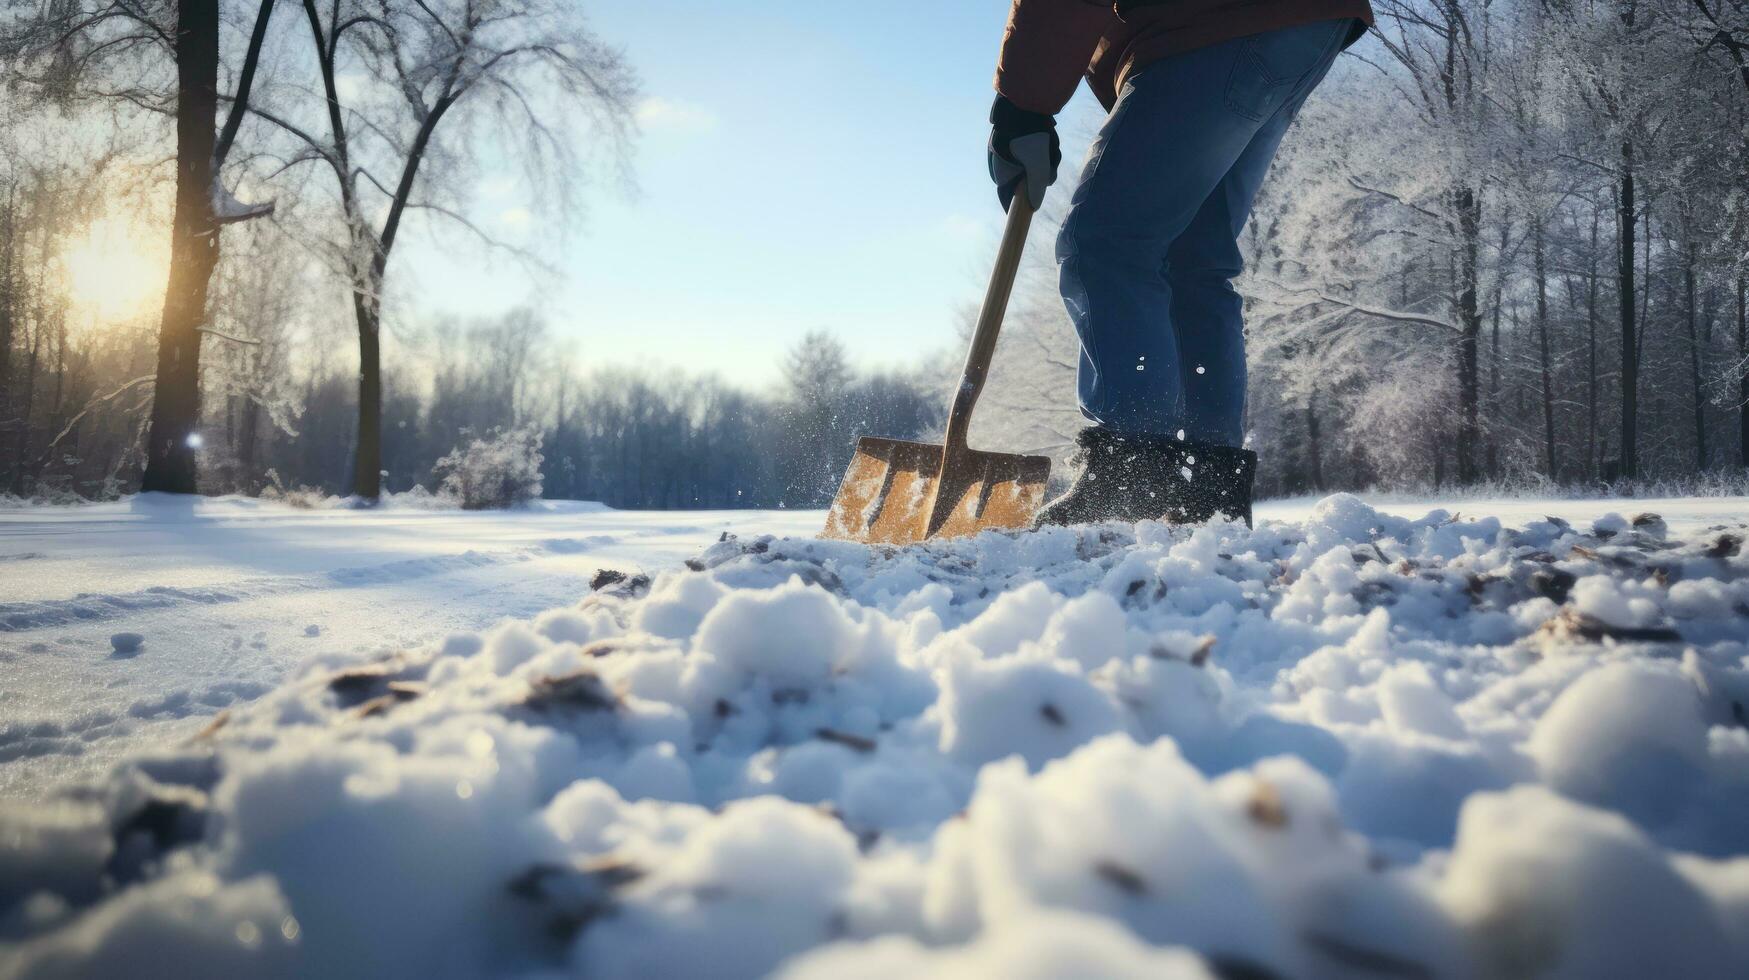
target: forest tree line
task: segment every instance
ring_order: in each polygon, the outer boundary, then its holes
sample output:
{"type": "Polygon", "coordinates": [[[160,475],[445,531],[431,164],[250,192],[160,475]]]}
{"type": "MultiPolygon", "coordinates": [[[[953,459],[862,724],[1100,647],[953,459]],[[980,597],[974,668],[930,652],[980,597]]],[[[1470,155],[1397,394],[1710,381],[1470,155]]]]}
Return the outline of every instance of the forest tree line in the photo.
{"type": "MultiPolygon", "coordinates": [[[[100,497],[135,491],[150,468],[168,339],[198,353],[193,419],[172,447],[207,493],[304,486],[342,495],[432,485],[435,461],[482,433],[532,427],[541,432],[545,494],[643,507],[812,506],[829,496],[858,433],[927,438],[936,430],[956,359],[952,341],[901,376],[860,373],[823,333],[789,351],[779,384],[755,393],[720,379],[611,367],[566,354],[535,313],[514,310],[477,324],[426,323],[397,305],[390,251],[403,218],[472,241],[466,190],[482,137],[507,118],[536,192],[589,169],[614,174],[637,84],[619,54],[533,0],[508,5],[510,29],[472,41],[502,54],[560,38],[576,56],[552,74],[484,73],[476,50],[446,76],[442,31],[397,31],[394,44],[340,27],[369,6],[217,3],[212,87],[189,81],[163,31],[192,4],[127,3],[125,18],[97,0],[9,23],[0,178],[0,493],[100,497]],[[169,231],[191,207],[216,248],[199,316],[175,304],[97,329],[68,273],[68,256],[120,207],[169,231]],[[211,141],[194,148],[221,166],[196,199],[170,191],[191,84],[211,141]],[[366,98],[325,84],[365,68],[385,86],[366,98]],[[545,97],[581,86],[578,118],[553,118],[545,97]]],[[[1265,495],[1511,482],[1630,489],[1638,482],[1738,478],[1749,453],[1749,3],[1741,0],[1375,0],[1379,24],[1314,95],[1288,139],[1244,237],[1251,374],[1248,426],[1265,495]]],[[[1067,179],[1049,201],[973,437],[996,448],[1067,456],[1081,419],[1074,407],[1075,342],[1056,294],[1047,236],[1067,197],[1067,179]]],[[[466,18],[474,7],[458,0],[403,15],[466,18]]],[[[487,242],[514,259],[527,242],[487,242]]]]}
{"type": "MultiPolygon", "coordinates": [[[[712,376],[649,368],[581,368],[570,359],[543,319],[521,308],[487,320],[441,323],[401,344],[383,385],[383,492],[440,489],[439,461],[452,452],[504,432],[532,431],[537,435],[544,497],[601,501],[615,507],[660,509],[820,507],[834,494],[859,433],[921,436],[939,429],[945,410],[936,384],[916,374],[859,372],[829,333],[808,333],[785,354],[777,380],[756,394],[712,376]]],[[[86,333],[56,333],[54,319],[27,318],[17,372],[19,415],[3,434],[12,442],[0,456],[0,493],[56,501],[111,498],[134,489],[144,461],[139,443],[150,388],[117,379],[150,376],[154,337],[148,325],[86,333]]],[[[207,360],[198,459],[202,494],[351,495],[358,385],[350,365],[322,364],[282,374],[280,362],[309,341],[300,331],[276,336],[274,311],[254,308],[251,324],[230,327],[264,342],[244,347],[222,346],[207,360]]],[[[272,286],[260,293],[219,289],[217,297],[273,294],[272,286]]]]}
{"type": "Polygon", "coordinates": [[[1250,238],[1260,381],[1275,391],[1279,411],[1259,414],[1269,441],[1292,448],[1276,473],[1284,485],[1431,482],[1531,477],[1566,483],[1682,477],[1744,466],[1749,446],[1749,4],[1734,0],[1426,4],[1380,0],[1373,70],[1311,107],[1250,238]]]}

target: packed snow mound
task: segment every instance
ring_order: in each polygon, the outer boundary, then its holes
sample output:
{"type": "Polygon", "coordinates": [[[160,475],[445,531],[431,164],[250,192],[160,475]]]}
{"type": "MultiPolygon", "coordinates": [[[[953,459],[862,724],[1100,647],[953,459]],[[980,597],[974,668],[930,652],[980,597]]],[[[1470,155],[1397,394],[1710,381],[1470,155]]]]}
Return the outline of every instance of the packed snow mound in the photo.
{"type": "Polygon", "coordinates": [[[604,572],[578,605],[368,663],[316,660],[293,683],[221,719],[186,749],[129,763],[104,784],[0,816],[0,975],[482,976],[493,975],[874,977],[1744,977],[1749,961],[1749,564],[1741,525],[1675,537],[1653,515],[1612,516],[1583,529],[1552,519],[1517,527],[1438,511],[1416,520],[1387,516],[1344,494],[1320,502],[1307,522],[1178,529],[1152,524],[996,534],[899,550],[817,540],[727,537],[681,568],[651,578],[604,572]]]}

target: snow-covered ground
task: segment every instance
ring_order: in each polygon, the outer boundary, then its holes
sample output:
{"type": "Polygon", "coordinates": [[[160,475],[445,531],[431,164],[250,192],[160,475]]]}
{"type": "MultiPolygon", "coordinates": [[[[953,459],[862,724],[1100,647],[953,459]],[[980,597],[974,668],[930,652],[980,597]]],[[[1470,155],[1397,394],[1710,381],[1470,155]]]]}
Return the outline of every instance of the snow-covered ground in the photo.
{"type": "Polygon", "coordinates": [[[806,534],[818,529],[819,515],[793,512],[620,513],[592,504],[549,502],[527,511],[486,513],[389,507],[380,510],[300,509],[243,498],[187,501],[147,495],[122,503],[69,507],[0,508],[0,799],[36,798],[57,783],[100,775],[124,753],[185,739],[202,729],[216,712],[265,693],[311,655],[349,655],[405,649],[577,601],[600,567],[637,572],[677,567],[726,532],[806,534]],[[144,637],[137,652],[115,651],[110,638],[123,631],[144,637]]]}
{"type": "Polygon", "coordinates": [[[302,511],[235,500],[0,511],[0,795],[0,975],[746,976],[1739,977],[1749,974],[1749,501],[1480,501],[1369,505],[1347,495],[1263,506],[1257,529],[1097,528],[982,537],[897,551],[813,540],[821,514],[626,514],[575,505],[495,516],[419,511],[302,511]],[[138,650],[116,650],[116,633],[141,634],[138,650]]]}

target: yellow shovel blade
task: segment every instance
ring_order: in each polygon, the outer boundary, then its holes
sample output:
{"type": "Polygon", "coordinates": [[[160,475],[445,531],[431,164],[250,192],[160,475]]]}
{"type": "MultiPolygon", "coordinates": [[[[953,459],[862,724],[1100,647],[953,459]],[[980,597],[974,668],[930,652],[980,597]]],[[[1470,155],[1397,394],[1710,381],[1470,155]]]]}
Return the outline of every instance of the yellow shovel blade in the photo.
{"type": "Polygon", "coordinates": [[[880,438],[862,438],[830,511],[822,537],[871,543],[903,545],[928,539],[965,536],[989,529],[1028,528],[1044,500],[1051,466],[1049,458],[968,450],[956,451],[943,472],[943,446],[880,438]]]}

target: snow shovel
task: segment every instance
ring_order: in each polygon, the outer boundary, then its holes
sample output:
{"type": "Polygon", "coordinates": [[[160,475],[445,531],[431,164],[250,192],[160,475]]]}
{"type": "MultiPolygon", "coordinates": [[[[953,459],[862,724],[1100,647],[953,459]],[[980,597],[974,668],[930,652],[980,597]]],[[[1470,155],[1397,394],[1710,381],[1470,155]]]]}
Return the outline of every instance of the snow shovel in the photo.
{"type": "Polygon", "coordinates": [[[969,448],[966,442],[974,408],[983,388],[1018,269],[1033,212],[1026,193],[1017,193],[1012,201],[997,258],[970,347],[961,382],[949,411],[944,446],[874,437],[862,437],[829,513],[822,537],[894,545],[973,534],[986,529],[1028,528],[1043,502],[1052,463],[1048,457],[986,452],[969,448]]]}

